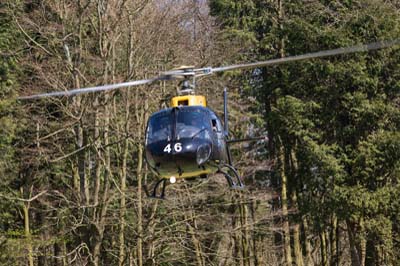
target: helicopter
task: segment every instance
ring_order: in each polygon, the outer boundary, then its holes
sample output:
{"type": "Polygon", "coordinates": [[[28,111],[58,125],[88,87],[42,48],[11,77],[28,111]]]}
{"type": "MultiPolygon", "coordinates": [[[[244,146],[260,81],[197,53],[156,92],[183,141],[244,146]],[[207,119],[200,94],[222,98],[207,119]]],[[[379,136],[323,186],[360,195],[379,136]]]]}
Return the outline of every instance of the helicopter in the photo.
{"type": "Polygon", "coordinates": [[[145,136],[145,159],[151,170],[159,179],[150,193],[144,184],[144,191],[149,198],[164,199],[167,182],[173,184],[179,179],[207,178],[208,174],[222,173],[225,177],[230,188],[235,189],[244,189],[244,183],[233,163],[229,147],[231,143],[262,140],[267,138],[263,136],[254,138],[238,139],[229,139],[227,95],[227,88],[223,92],[224,123],[207,105],[205,96],[195,94],[195,78],[210,75],[215,73],[241,69],[255,69],[268,66],[303,60],[360,52],[364,52],[391,47],[400,44],[400,39],[382,41],[323,51],[263,61],[226,66],[197,68],[185,66],[163,73],[156,77],[149,79],[137,80],[114,84],[84,88],[80,88],[67,91],[59,91],[19,97],[18,99],[23,100],[51,97],[72,96],[80,94],[114,90],[121,88],[150,84],[159,81],[164,81],[180,79],[182,86],[177,96],[173,97],[169,107],[154,113],[150,116],[147,124],[145,136]],[[157,194],[161,185],[161,193],[157,194]]]}
{"type": "Polygon", "coordinates": [[[255,141],[267,138],[261,137],[242,139],[229,139],[227,97],[227,88],[224,89],[224,122],[222,127],[222,122],[213,110],[207,107],[205,96],[193,94],[196,74],[192,67],[182,67],[177,70],[184,71],[180,73],[184,78],[179,95],[172,98],[170,107],[152,114],[148,121],[145,140],[146,161],[150,168],[160,179],[154,187],[153,192],[149,193],[146,186],[143,186],[148,197],[164,199],[167,179],[171,184],[175,183],[177,178],[194,179],[198,177],[205,179],[210,173],[223,173],[231,189],[244,189],[244,184],[237,170],[233,165],[229,145],[233,142],[255,141]],[[157,189],[162,184],[161,196],[157,196],[157,189]],[[193,79],[192,84],[189,78],[193,79]]]}

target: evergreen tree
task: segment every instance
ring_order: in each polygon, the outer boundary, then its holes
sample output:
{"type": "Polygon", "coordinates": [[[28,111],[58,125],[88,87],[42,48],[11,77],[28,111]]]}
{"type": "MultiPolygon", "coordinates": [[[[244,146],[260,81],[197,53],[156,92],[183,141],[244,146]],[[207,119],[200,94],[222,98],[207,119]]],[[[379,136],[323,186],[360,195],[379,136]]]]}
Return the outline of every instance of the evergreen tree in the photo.
{"type": "MultiPolygon", "coordinates": [[[[21,184],[18,174],[19,162],[18,164],[17,145],[18,135],[23,128],[23,123],[20,119],[20,108],[15,101],[17,94],[18,84],[21,73],[18,60],[18,55],[23,40],[17,29],[12,16],[13,12],[12,8],[8,2],[1,2],[0,5],[0,155],[0,243],[0,263],[6,265],[16,264],[25,247],[23,237],[24,237],[23,224],[19,218],[19,211],[22,210],[22,203],[16,200],[20,195],[19,189],[21,184]]],[[[12,5],[18,5],[18,2],[13,2],[12,5]]]]}
{"type": "Polygon", "coordinates": [[[13,140],[15,133],[16,126],[13,120],[13,113],[15,109],[15,100],[17,84],[17,73],[18,69],[16,59],[16,55],[19,38],[18,34],[15,34],[15,27],[13,27],[12,18],[6,3],[0,3],[0,83],[0,152],[2,156],[0,159],[0,176],[4,176],[10,172],[14,167],[12,164],[13,160],[12,159],[14,151],[12,145],[13,140]]]}
{"type": "MultiPolygon", "coordinates": [[[[385,157],[379,153],[371,153],[371,148],[385,146],[390,137],[395,138],[394,132],[398,131],[398,82],[394,81],[398,75],[398,49],[369,52],[271,67],[250,72],[247,76],[248,91],[259,99],[259,108],[264,112],[271,140],[270,151],[279,160],[280,151],[284,153],[280,165],[286,164],[284,170],[277,164],[281,177],[288,175],[288,194],[292,194],[291,205],[300,211],[292,220],[293,225],[299,222],[301,217],[306,217],[318,233],[322,264],[328,264],[328,253],[332,263],[338,263],[338,246],[332,251],[334,237],[338,232],[335,220],[346,225],[354,266],[366,262],[374,264],[394,264],[396,260],[393,239],[387,236],[398,234],[393,232],[395,211],[390,203],[398,182],[398,165],[389,163],[396,154],[385,157]],[[373,164],[386,174],[378,176],[374,173],[361,170],[360,162],[373,164]],[[382,206],[378,211],[372,206],[382,206]],[[327,245],[327,235],[332,240],[327,245]],[[389,180],[376,182],[384,177],[389,180]],[[360,171],[365,177],[360,179],[360,171]]],[[[212,0],[210,4],[212,13],[226,30],[227,36],[233,35],[251,40],[252,46],[244,54],[247,60],[271,58],[305,53],[379,40],[399,38],[399,18],[394,3],[379,1],[316,1],[312,2],[296,1],[240,1],[212,0]]],[[[296,239],[294,231],[291,236],[296,239]]]]}

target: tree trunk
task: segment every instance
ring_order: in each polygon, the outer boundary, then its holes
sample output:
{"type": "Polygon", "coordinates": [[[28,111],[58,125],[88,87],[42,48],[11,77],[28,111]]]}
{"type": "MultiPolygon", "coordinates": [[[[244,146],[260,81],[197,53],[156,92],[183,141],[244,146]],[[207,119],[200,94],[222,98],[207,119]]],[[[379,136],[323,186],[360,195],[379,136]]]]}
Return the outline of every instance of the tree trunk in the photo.
{"type": "Polygon", "coordinates": [[[314,265],[314,262],[312,258],[311,249],[311,245],[309,237],[309,231],[307,218],[304,214],[302,218],[302,223],[304,231],[304,245],[306,257],[305,265],[309,266],[314,265]]]}
{"type": "Polygon", "coordinates": [[[287,185],[287,179],[285,165],[285,152],[282,146],[281,147],[279,153],[279,163],[280,167],[279,170],[281,177],[282,185],[281,192],[282,212],[283,222],[282,226],[284,237],[284,245],[285,257],[286,265],[291,266],[292,264],[291,246],[290,239],[290,230],[288,212],[288,208],[287,185]]]}
{"type": "Polygon", "coordinates": [[[326,237],[325,232],[326,231],[322,230],[321,231],[319,234],[320,239],[320,243],[321,261],[321,266],[327,266],[327,254],[326,241],[326,237]]]}
{"type": "Polygon", "coordinates": [[[94,110],[95,108],[94,129],[94,147],[96,151],[96,163],[95,174],[94,183],[93,204],[94,206],[98,206],[99,202],[99,196],[101,185],[102,164],[100,158],[101,154],[100,145],[101,147],[100,130],[100,113],[98,100],[98,96],[96,94],[93,106],[94,110]]]}
{"type": "Polygon", "coordinates": [[[250,265],[250,247],[249,243],[250,243],[249,239],[249,235],[247,225],[248,227],[247,214],[247,207],[245,203],[244,202],[243,195],[244,194],[239,191],[238,193],[240,202],[239,205],[239,209],[241,228],[241,240],[242,246],[241,244],[242,251],[242,255],[243,265],[248,266],[246,265],[250,265]]]}
{"type": "MultiPolygon", "coordinates": [[[[251,236],[252,243],[253,261],[254,261],[253,264],[254,266],[258,266],[261,261],[259,258],[258,249],[258,239],[256,226],[253,226],[253,228],[251,236]]],[[[251,202],[250,208],[250,212],[253,224],[256,224],[257,219],[256,214],[257,207],[256,202],[257,201],[253,200],[251,202]]]]}
{"type": "Polygon", "coordinates": [[[366,246],[367,242],[365,228],[363,218],[361,218],[360,221],[360,233],[361,237],[359,241],[360,242],[359,247],[360,261],[361,266],[365,266],[366,254],[366,246]]]}
{"type": "Polygon", "coordinates": [[[293,236],[294,248],[295,262],[297,266],[302,266],[304,265],[303,260],[303,256],[301,248],[300,235],[300,225],[297,223],[293,225],[293,236]]]}
{"type": "Polygon", "coordinates": [[[365,265],[368,266],[382,265],[384,264],[380,263],[379,258],[377,258],[377,257],[379,250],[377,250],[377,248],[374,242],[375,242],[375,240],[370,238],[367,239],[366,250],[366,256],[365,265]]]}
{"type": "Polygon", "coordinates": [[[339,259],[338,239],[338,220],[336,215],[334,214],[333,213],[332,221],[332,225],[330,237],[331,256],[330,261],[330,265],[332,266],[339,265],[338,259],[339,259]]]}
{"type": "MultiPolygon", "coordinates": [[[[28,264],[29,266],[33,266],[34,264],[33,252],[32,239],[30,229],[30,224],[29,213],[30,203],[28,202],[23,202],[22,205],[23,203],[22,209],[23,207],[24,228],[24,232],[25,234],[26,243],[28,254],[28,264]]],[[[20,188],[22,197],[24,195],[24,191],[22,187],[20,188]]]]}
{"type": "Polygon", "coordinates": [[[156,224],[154,218],[157,212],[158,202],[159,201],[156,201],[152,208],[149,224],[148,229],[148,233],[150,240],[148,244],[148,251],[147,256],[151,261],[151,265],[153,265],[153,266],[157,265],[155,258],[155,250],[156,250],[154,238],[156,224]]]}
{"type": "MultiPolygon", "coordinates": [[[[286,159],[288,155],[282,146],[284,142],[280,141],[281,146],[279,152],[279,157],[278,159],[280,163],[280,167],[279,171],[281,176],[282,182],[281,195],[282,209],[283,223],[284,245],[285,257],[286,265],[291,266],[292,264],[292,260],[290,240],[290,230],[288,212],[288,206],[287,185],[288,185],[285,165],[286,159]]],[[[278,0],[278,11],[277,9],[278,15],[279,25],[279,29],[283,32],[284,28],[282,22],[284,18],[283,0],[278,0]]],[[[279,53],[281,58],[285,58],[285,41],[282,37],[279,44],[279,53]]]]}
{"type": "MultiPolygon", "coordinates": [[[[138,148],[137,155],[137,167],[136,172],[138,184],[137,193],[138,191],[138,204],[137,208],[138,214],[138,237],[137,248],[138,266],[142,266],[143,264],[143,216],[142,212],[143,212],[142,196],[143,162],[143,156],[142,133],[144,130],[145,121],[147,117],[146,109],[147,109],[148,104],[146,99],[144,106],[137,104],[135,108],[137,123],[138,132],[137,137],[138,148]]],[[[135,103],[139,103],[139,91],[136,95],[135,103]]]]}
{"type": "MultiPolygon", "coordinates": [[[[120,219],[119,242],[119,266],[123,265],[126,257],[125,250],[125,226],[126,204],[126,190],[127,168],[127,161],[128,155],[129,141],[126,136],[123,143],[122,166],[120,176],[120,192],[121,190],[120,206],[119,221],[120,219]]],[[[125,126],[123,132],[124,135],[127,135],[129,132],[129,89],[126,94],[125,111],[125,120],[124,118],[125,126]]]]}
{"type": "MultiPolygon", "coordinates": [[[[87,182],[85,174],[85,158],[84,151],[79,151],[72,166],[73,181],[73,185],[76,190],[79,191],[79,199],[81,205],[88,205],[88,200],[87,202],[89,196],[87,182]]],[[[69,68],[70,73],[73,81],[74,88],[80,88],[81,84],[80,79],[76,71],[69,47],[65,42],[64,44],[64,51],[66,59],[66,64],[69,68]]],[[[75,149],[81,149],[84,144],[84,139],[83,132],[82,121],[77,121],[74,127],[75,141],[75,149]]],[[[75,119],[80,116],[81,108],[81,103],[82,97],[78,95],[73,98],[72,106],[73,118],[75,119]]],[[[77,55],[79,57],[82,49],[81,44],[81,21],[79,21],[78,26],[78,34],[79,44],[78,49],[79,51],[77,55]]]]}
{"type": "Polygon", "coordinates": [[[62,266],[67,266],[68,264],[67,256],[67,252],[65,240],[62,240],[55,243],[54,244],[54,258],[53,265],[62,266]]]}
{"type": "Polygon", "coordinates": [[[142,266],[143,264],[143,233],[142,212],[142,175],[143,153],[143,148],[141,144],[139,144],[138,147],[138,154],[137,152],[138,160],[137,170],[138,186],[138,238],[137,249],[138,259],[138,266],[142,266]]]}
{"type": "MultiPolygon", "coordinates": [[[[300,233],[300,225],[296,218],[295,222],[294,220],[294,225],[292,225],[293,229],[293,242],[294,246],[295,264],[298,266],[303,266],[304,264],[303,260],[303,256],[301,248],[300,233]]],[[[297,183],[296,176],[297,178],[298,165],[296,155],[293,149],[292,149],[290,153],[290,158],[291,174],[292,184],[296,184],[297,183]]],[[[292,191],[291,194],[292,208],[297,212],[298,212],[298,208],[297,195],[296,186],[293,185],[292,191]]]]}
{"type": "Polygon", "coordinates": [[[355,236],[354,227],[350,221],[348,220],[346,220],[348,236],[349,238],[350,249],[352,266],[361,266],[360,258],[356,244],[355,236]]]}

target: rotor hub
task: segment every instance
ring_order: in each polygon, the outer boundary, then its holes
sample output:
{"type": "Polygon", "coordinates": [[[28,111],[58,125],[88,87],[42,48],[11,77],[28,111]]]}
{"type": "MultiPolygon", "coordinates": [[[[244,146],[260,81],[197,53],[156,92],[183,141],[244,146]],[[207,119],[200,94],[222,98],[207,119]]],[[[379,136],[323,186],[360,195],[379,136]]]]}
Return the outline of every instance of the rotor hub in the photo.
{"type": "Polygon", "coordinates": [[[189,79],[186,79],[181,82],[180,88],[178,88],[178,95],[192,95],[196,92],[194,91],[195,87],[195,79],[193,76],[193,82],[191,83],[189,79]]]}

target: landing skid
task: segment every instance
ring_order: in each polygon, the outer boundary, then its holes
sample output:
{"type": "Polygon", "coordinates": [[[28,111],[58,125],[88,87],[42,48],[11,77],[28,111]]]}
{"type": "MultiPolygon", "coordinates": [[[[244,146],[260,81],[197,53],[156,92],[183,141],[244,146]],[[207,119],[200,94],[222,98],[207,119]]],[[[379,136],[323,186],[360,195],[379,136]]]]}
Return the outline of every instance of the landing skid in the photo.
{"type": "MultiPolygon", "coordinates": [[[[244,189],[244,185],[240,176],[236,169],[231,165],[229,164],[224,164],[223,166],[218,169],[218,173],[222,173],[225,177],[231,189],[240,190],[244,189]]],[[[151,192],[151,194],[149,191],[146,184],[143,185],[144,190],[148,198],[165,200],[165,190],[167,183],[167,179],[161,178],[163,179],[158,180],[151,192]],[[162,186],[161,191],[160,191],[159,187],[162,186]],[[159,195],[156,194],[160,192],[159,195]]],[[[202,175],[201,178],[207,178],[207,175],[202,175]]]]}
{"type": "Polygon", "coordinates": [[[225,177],[231,189],[241,190],[244,189],[244,185],[240,176],[236,169],[231,165],[227,164],[226,164],[221,168],[220,168],[218,172],[223,174],[225,177]]]}
{"type": "Polygon", "coordinates": [[[167,179],[160,179],[155,185],[153,189],[151,195],[149,192],[147,188],[147,184],[143,185],[143,187],[147,197],[149,198],[156,199],[160,199],[164,200],[165,198],[165,193],[166,183],[167,179]],[[157,189],[161,184],[162,182],[162,186],[161,193],[158,197],[157,194],[157,189]]]}

